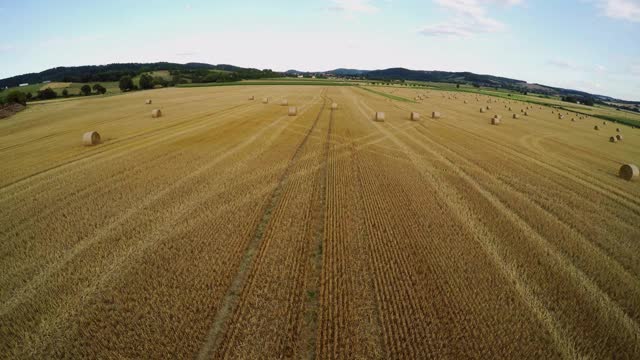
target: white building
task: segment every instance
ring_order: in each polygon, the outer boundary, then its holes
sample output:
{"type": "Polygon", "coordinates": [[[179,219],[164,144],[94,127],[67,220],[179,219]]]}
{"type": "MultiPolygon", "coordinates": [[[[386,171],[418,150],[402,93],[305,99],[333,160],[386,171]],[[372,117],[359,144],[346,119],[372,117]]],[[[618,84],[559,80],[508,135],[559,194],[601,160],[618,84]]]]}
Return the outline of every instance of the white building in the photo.
{"type": "Polygon", "coordinates": [[[28,86],[30,84],[28,83],[22,83],[24,84],[19,84],[19,88],[20,87],[28,86]]]}

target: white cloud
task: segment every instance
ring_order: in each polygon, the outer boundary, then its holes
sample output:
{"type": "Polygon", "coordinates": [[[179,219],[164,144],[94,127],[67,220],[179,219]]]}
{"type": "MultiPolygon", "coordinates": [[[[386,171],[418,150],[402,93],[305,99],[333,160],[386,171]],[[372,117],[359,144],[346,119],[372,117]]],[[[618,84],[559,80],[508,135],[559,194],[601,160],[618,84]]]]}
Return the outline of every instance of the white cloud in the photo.
{"type": "MultiPolygon", "coordinates": [[[[602,74],[617,75],[623,74],[625,72],[612,70],[600,64],[590,65],[592,64],[577,64],[573,62],[563,59],[555,58],[547,61],[546,64],[560,69],[574,71],[579,71],[593,74],[594,73],[602,74]]],[[[636,70],[640,76],[640,64],[638,64],[636,70]]],[[[632,64],[630,67],[630,71],[633,75],[634,71],[634,67],[632,64]]]]}
{"type": "Polygon", "coordinates": [[[614,73],[610,71],[604,66],[599,64],[593,65],[580,65],[567,60],[561,59],[552,59],[547,61],[547,65],[550,65],[554,67],[566,70],[578,71],[582,71],[590,73],[595,72],[603,74],[614,73]]]}
{"type": "Polygon", "coordinates": [[[453,17],[447,21],[426,26],[419,30],[419,34],[430,36],[470,36],[479,33],[490,33],[502,31],[506,29],[506,25],[499,21],[492,18],[487,15],[489,5],[498,5],[511,6],[521,4],[523,0],[434,0],[435,3],[453,13],[453,17]]]}
{"type": "Polygon", "coordinates": [[[342,12],[351,14],[356,13],[374,13],[379,11],[379,8],[372,4],[371,0],[331,0],[333,5],[329,6],[329,10],[338,12],[342,12]]]}
{"type": "Polygon", "coordinates": [[[15,49],[15,48],[16,47],[11,44],[0,44],[0,53],[2,53],[9,52],[15,49]]]}
{"type": "Polygon", "coordinates": [[[579,70],[580,68],[579,66],[566,60],[560,59],[552,59],[546,62],[548,63],[546,64],[556,67],[569,70],[579,70]]]}
{"type": "Polygon", "coordinates": [[[630,73],[637,76],[640,76],[640,63],[636,63],[638,64],[632,64],[630,67],[630,73]]]}
{"type": "Polygon", "coordinates": [[[480,33],[487,33],[496,32],[504,30],[505,26],[503,23],[489,18],[470,18],[465,20],[461,19],[453,19],[449,21],[435,24],[423,27],[419,32],[424,35],[435,36],[445,35],[446,36],[460,36],[465,37],[480,33]]]}
{"type": "Polygon", "coordinates": [[[571,89],[575,90],[588,92],[592,94],[600,94],[604,91],[602,84],[599,82],[590,80],[578,79],[573,79],[571,80],[561,81],[559,86],[567,89],[571,89]]]}
{"type": "Polygon", "coordinates": [[[81,46],[86,44],[98,42],[103,39],[104,39],[104,35],[94,34],[85,34],[87,35],[82,35],[66,37],[58,36],[51,38],[45,40],[39,43],[40,46],[46,48],[62,48],[68,46],[81,46]]]}
{"type": "Polygon", "coordinates": [[[615,19],[620,19],[635,22],[640,22],[640,0],[596,0],[598,7],[602,9],[603,13],[608,17],[615,19]]]}

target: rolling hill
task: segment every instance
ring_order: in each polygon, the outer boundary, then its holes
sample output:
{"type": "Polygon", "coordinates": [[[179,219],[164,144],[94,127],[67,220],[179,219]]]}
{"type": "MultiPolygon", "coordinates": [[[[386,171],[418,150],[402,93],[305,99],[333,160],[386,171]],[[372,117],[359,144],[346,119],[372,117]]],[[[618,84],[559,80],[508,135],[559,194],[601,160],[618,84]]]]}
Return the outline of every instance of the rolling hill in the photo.
{"type": "Polygon", "coordinates": [[[0,80],[0,88],[13,87],[23,83],[40,83],[44,81],[81,83],[115,81],[124,75],[136,76],[142,73],[164,70],[194,71],[205,70],[215,70],[247,74],[251,74],[246,78],[254,78],[257,73],[258,77],[281,76],[317,75],[344,77],[357,77],[365,80],[394,81],[398,80],[468,84],[486,87],[492,87],[523,92],[530,92],[553,96],[569,96],[579,98],[592,98],[603,103],[611,103],[640,106],[640,101],[628,101],[616,99],[609,96],[592,94],[578,90],[558,88],[504,77],[466,72],[458,72],[413,70],[399,67],[377,70],[365,70],[346,68],[340,68],[327,71],[309,72],[294,70],[289,70],[280,73],[269,70],[260,70],[240,67],[228,64],[188,63],[184,64],[164,62],[154,63],[122,63],[103,65],[92,65],[72,67],[57,67],[40,72],[14,76],[0,80]]]}

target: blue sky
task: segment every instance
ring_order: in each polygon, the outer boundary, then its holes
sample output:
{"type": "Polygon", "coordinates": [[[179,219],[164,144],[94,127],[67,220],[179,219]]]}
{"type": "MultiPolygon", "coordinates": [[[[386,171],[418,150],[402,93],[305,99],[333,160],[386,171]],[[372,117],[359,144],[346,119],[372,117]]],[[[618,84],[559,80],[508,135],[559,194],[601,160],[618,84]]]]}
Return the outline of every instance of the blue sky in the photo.
{"type": "Polygon", "coordinates": [[[344,67],[364,69],[378,69],[398,66],[426,70],[465,71],[509,77],[554,86],[565,87],[632,100],[640,100],[640,0],[577,0],[573,1],[499,0],[324,0],[298,1],[277,0],[199,1],[10,1],[0,0],[0,16],[5,34],[0,41],[0,78],[31,72],[37,72],[57,66],[155,61],[225,63],[242,66],[283,70],[293,69],[315,71],[344,67]]]}

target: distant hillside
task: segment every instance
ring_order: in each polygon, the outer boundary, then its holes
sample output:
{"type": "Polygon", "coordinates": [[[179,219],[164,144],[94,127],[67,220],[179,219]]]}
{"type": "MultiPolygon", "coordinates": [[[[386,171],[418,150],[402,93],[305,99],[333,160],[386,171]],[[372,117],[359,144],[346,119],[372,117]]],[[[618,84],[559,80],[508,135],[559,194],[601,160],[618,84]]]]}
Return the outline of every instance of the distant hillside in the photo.
{"type": "Polygon", "coordinates": [[[311,72],[300,71],[293,69],[285,71],[284,74],[290,76],[295,76],[302,75],[306,76],[317,75],[327,76],[331,75],[347,77],[354,76],[358,77],[366,75],[370,71],[368,70],[349,69],[343,68],[336,69],[327,71],[311,72]]]}
{"type": "Polygon", "coordinates": [[[403,68],[390,68],[390,69],[370,71],[366,73],[366,78],[374,80],[389,80],[400,79],[412,81],[446,82],[457,83],[477,83],[483,86],[502,86],[500,85],[516,86],[526,84],[524,81],[487,75],[480,75],[468,72],[423,71],[411,70],[403,68]]]}
{"type": "Polygon", "coordinates": [[[0,88],[9,87],[14,87],[24,83],[34,84],[46,81],[59,82],[71,82],[78,83],[101,82],[117,81],[123,76],[128,75],[133,77],[142,73],[163,70],[171,70],[185,72],[192,72],[205,70],[220,70],[232,72],[236,72],[256,74],[261,71],[256,69],[248,69],[226,64],[214,65],[203,63],[189,63],[183,64],[164,62],[159,62],[155,63],[119,63],[104,65],[94,65],[70,67],[58,67],[50,69],[37,73],[31,73],[12,77],[0,80],[0,88]]]}
{"type": "Polygon", "coordinates": [[[640,105],[639,101],[629,101],[619,100],[603,95],[595,95],[576,90],[551,87],[539,84],[529,83],[525,81],[490,75],[478,74],[467,72],[457,72],[412,70],[404,68],[393,68],[369,71],[370,70],[345,69],[340,68],[335,70],[316,72],[304,72],[293,70],[287,71],[299,75],[320,75],[353,76],[368,80],[392,81],[397,80],[472,84],[485,87],[494,87],[523,92],[529,92],[547,95],[573,97],[580,99],[591,98],[601,102],[613,102],[630,105],[640,105]]]}
{"type": "Polygon", "coordinates": [[[365,75],[371,71],[369,70],[348,69],[342,68],[341,68],[325,72],[328,73],[340,76],[361,76],[365,75]]]}
{"type": "Polygon", "coordinates": [[[164,62],[155,63],[129,63],[67,67],[58,67],[41,72],[20,75],[0,80],[0,88],[17,86],[23,83],[41,83],[45,81],[83,83],[117,81],[124,75],[136,76],[142,73],[163,70],[178,73],[177,77],[180,82],[185,81],[194,83],[228,81],[233,81],[284,76],[313,76],[324,77],[331,76],[360,78],[364,80],[395,81],[399,80],[469,84],[485,87],[492,87],[523,92],[529,92],[554,96],[568,97],[576,101],[582,101],[588,99],[603,103],[639,106],[640,102],[619,100],[608,96],[590,94],[582,91],[552,87],[503,77],[465,72],[456,72],[413,70],[402,68],[392,68],[380,70],[365,70],[342,68],[327,71],[309,72],[294,70],[289,70],[283,73],[248,68],[244,68],[226,64],[215,65],[203,63],[189,63],[183,64],[164,62]],[[211,70],[230,72],[230,74],[212,74],[211,70]]]}
{"type": "Polygon", "coordinates": [[[592,98],[600,102],[616,102],[631,105],[640,105],[640,101],[627,101],[615,99],[611,97],[603,95],[591,94],[583,91],[553,87],[509,78],[464,72],[426,71],[412,70],[401,68],[390,68],[392,69],[379,70],[367,72],[365,76],[369,79],[385,80],[400,79],[418,81],[462,83],[474,84],[487,87],[495,87],[519,91],[524,91],[548,95],[570,97],[574,97],[580,99],[592,98]]]}

